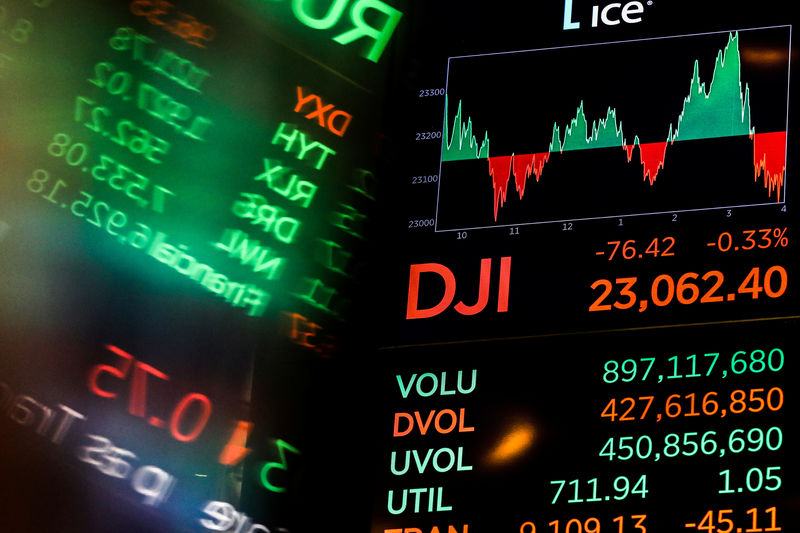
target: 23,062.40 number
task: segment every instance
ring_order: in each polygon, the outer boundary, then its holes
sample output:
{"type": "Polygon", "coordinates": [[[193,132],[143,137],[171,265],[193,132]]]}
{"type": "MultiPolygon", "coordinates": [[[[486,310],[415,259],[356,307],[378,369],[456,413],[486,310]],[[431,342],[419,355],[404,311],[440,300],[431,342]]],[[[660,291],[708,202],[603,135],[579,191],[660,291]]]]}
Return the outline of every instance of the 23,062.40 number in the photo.
{"type": "Polygon", "coordinates": [[[632,308],[639,301],[639,311],[643,312],[647,307],[648,301],[652,301],[656,306],[663,307],[677,300],[679,304],[686,305],[697,303],[712,303],[735,300],[737,294],[750,294],[752,299],[758,299],[760,293],[764,292],[769,298],[778,298],[785,293],[788,283],[788,274],[784,267],[777,265],[767,268],[762,277],[760,267],[753,267],[734,293],[728,293],[726,297],[718,293],[725,281],[724,273],[716,270],[709,271],[702,275],[692,272],[681,275],[677,282],[668,274],[659,275],[652,282],[650,288],[650,300],[640,299],[637,290],[638,277],[617,278],[614,283],[606,279],[597,280],[591,286],[592,290],[600,289],[601,293],[589,307],[589,311],[607,311],[613,308],[623,310],[632,308]],[[712,284],[701,296],[701,288],[695,282],[698,278],[712,284]],[[605,303],[614,290],[615,283],[619,291],[617,299],[612,303],[605,303]]]}

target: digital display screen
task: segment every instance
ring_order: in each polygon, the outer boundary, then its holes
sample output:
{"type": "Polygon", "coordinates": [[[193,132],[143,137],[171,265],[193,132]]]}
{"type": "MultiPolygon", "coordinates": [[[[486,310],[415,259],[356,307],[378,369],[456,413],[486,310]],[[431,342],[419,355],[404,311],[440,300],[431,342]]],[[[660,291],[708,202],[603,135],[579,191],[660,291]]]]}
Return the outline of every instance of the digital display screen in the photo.
{"type": "Polygon", "coordinates": [[[379,0],[286,0],[124,1],[0,0],[0,495],[3,531],[46,531],[480,533],[790,533],[800,528],[800,490],[795,459],[798,373],[792,168],[796,51],[790,7],[671,1],[505,3],[379,0]]]}

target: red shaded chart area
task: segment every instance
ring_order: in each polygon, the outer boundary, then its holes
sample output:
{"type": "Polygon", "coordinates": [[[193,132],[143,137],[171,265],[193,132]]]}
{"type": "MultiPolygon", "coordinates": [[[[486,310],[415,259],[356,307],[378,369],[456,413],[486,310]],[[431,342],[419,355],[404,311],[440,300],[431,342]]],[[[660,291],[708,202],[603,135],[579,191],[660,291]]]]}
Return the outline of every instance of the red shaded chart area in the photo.
{"type": "MultiPolygon", "coordinates": [[[[657,142],[655,143],[644,143],[639,145],[640,161],[643,167],[643,179],[649,181],[650,185],[654,184],[659,170],[663,169],[666,155],[667,142],[657,142]]],[[[630,163],[631,155],[628,155],[628,160],[630,163]]]]}
{"type": "Polygon", "coordinates": [[[755,178],[756,182],[763,173],[764,186],[771,198],[772,191],[776,191],[776,200],[781,201],[780,193],[783,189],[786,155],[786,131],[767,133],[758,133],[753,136],[754,146],[754,156],[755,178]]]}
{"type": "MultiPolygon", "coordinates": [[[[512,171],[514,175],[516,190],[521,200],[524,196],[527,179],[534,174],[538,183],[551,152],[542,153],[489,157],[488,162],[494,193],[494,216],[496,222],[499,208],[506,202],[508,185],[512,171]]],[[[755,179],[761,178],[770,198],[775,192],[775,202],[782,202],[781,193],[783,188],[786,156],[786,131],[754,134],[750,136],[753,140],[755,179]]],[[[626,153],[628,163],[632,162],[635,149],[638,148],[639,162],[642,166],[643,179],[653,186],[660,170],[664,168],[666,157],[667,147],[675,142],[666,141],[622,146],[626,153]]]]}
{"type": "Polygon", "coordinates": [[[524,195],[526,182],[533,173],[538,181],[542,173],[544,166],[550,158],[550,152],[540,153],[493,157],[488,158],[490,174],[492,176],[494,193],[494,215],[496,221],[499,207],[506,201],[508,183],[513,165],[516,189],[521,199],[524,195]]]}

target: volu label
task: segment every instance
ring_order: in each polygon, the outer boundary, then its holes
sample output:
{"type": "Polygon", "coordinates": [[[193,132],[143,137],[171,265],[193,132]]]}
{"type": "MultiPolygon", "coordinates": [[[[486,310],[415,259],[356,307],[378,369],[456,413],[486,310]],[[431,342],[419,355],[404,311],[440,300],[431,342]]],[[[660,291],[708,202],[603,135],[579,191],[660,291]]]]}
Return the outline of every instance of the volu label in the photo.
{"type": "Polygon", "coordinates": [[[406,384],[403,378],[399,373],[396,377],[402,397],[407,398],[414,387],[418,395],[422,397],[429,397],[437,393],[442,396],[455,395],[457,392],[461,394],[468,394],[474,391],[476,386],[477,369],[471,370],[471,381],[468,388],[463,385],[463,371],[458,371],[456,379],[456,389],[447,389],[447,372],[442,372],[440,379],[436,374],[430,373],[425,373],[419,376],[416,373],[411,375],[406,384]]]}

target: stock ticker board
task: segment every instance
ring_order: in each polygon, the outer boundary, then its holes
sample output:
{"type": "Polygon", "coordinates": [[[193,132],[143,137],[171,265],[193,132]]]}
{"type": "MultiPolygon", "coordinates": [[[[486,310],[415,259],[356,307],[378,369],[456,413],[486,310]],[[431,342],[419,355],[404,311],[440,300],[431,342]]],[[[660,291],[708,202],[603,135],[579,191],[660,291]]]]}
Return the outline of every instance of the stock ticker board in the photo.
{"type": "Polygon", "coordinates": [[[798,328],[792,186],[794,18],[788,5],[652,0],[513,3],[377,0],[284,0],[128,1],[0,0],[0,530],[81,532],[662,533],[792,533],[800,531],[798,472],[798,328]]]}

